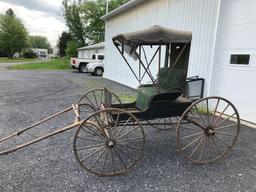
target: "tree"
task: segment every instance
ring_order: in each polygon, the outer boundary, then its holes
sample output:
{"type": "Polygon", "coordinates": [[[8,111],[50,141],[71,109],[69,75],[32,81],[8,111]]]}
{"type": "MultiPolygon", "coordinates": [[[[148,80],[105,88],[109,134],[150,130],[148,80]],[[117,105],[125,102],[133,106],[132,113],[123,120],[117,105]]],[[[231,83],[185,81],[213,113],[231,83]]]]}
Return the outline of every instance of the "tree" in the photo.
{"type": "Polygon", "coordinates": [[[71,57],[77,57],[77,52],[78,44],[77,46],[76,42],[72,41],[70,41],[67,43],[67,47],[65,51],[66,52],[66,56],[71,57]]]}
{"type": "MultiPolygon", "coordinates": [[[[72,37],[78,44],[80,47],[85,45],[78,43],[83,40],[83,44],[87,39],[92,43],[98,43],[104,41],[104,36],[105,30],[104,21],[99,18],[106,13],[106,0],[86,0],[81,4],[77,4],[70,0],[63,0],[64,10],[64,15],[66,22],[72,37]]],[[[114,9],[127,2],[129,0],[109,0],[109,11],[114,9]]]]}
{"type": "Polygon", "coordinates": [[[64,17],[70,33],[71,33],[72,39],[77,42],[78,46],[85,46],[85,33],[84,28],[81,21],[79,6],[74,2],[72,3],[71,4],[69,0],[63,0],[64,12],[64,17]]]}
{"type": "Polygon", "coordinates": [[[15,52],[20,52],[28,46],[27,41],[28,32],[20,20],[15,15],[12,9],[8,9],[4,15],[0,13],[0,44],[1,50],[0,52],[4,52],[5,53],[11,58],[12,58],[15,52]]]}
{"type": "Polygon", "coordinates": [[[66,56],[66,52],[65,52],[66,50],[68,41],[71,41],[71,37],[70,33],[69,33],[65,31],[63,32],[62,32],[61,36],[60,36],[58,41],[58,45],[57,45],[59,49],[59,53],[60,57],[66,56]]]}
{"type": "Polygon", "coordinates": [[[51,45],[50,44],[47,38],[43,36],[29,36],[28,41],[31,47],[34,48],[40,48],[47,49],[50,54],[52,51],[51,45]]]}
{"type": "MultiPolygon", "coordinates": [[[[81,6],[81,12],[83,25],[85,26],[86,35],[91,41],[91,43],[98,43],[104,41],[105,31],[105,25],[104,20],[100,19],[106,12],[106,0],[86,0],[81,6]]],[[[114,9],[127,2],[129,0],[110,0],[108,6],[109,4],[109,11],[113,10],[114,9]]]]}

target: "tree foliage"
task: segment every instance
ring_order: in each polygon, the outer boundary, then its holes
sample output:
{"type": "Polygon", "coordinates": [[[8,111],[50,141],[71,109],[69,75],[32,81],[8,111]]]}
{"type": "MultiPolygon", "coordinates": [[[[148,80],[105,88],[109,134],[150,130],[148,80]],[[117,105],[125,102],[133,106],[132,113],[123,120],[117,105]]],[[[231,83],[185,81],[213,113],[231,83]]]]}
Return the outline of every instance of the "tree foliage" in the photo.
{"type": "MultiPolygon", "coordinates": [[[[104,41],[104,37],[105,29],[104,21],[99,18],[104,15],[105,15],[106,11],[106,0],[87,0],[80,4],[75,3],[71,0],[63,0],[64,11],[64,15],[65,19],[73,40],[77,42],[78,46],[84,46],[84,41],[89,41],[90,44],[97,43],[104,41]]],[[[109,0],[109,11],[114,9],[127,2],[129,0],[109,0]]]]}
{"type": "Polygon", "coordinates": [[[75,41],[68,41],[66,51],[65,49],[66,55],[66,56],[71,57],[77,57],[77,50],[78,46],[75,41]]]}
{"type": "Polygon", "coordinates": [[[0,14],[0,47],[1,51],[0,52],[4,52],[5,53],[11,58],[12,58],[15,52],[20,52],[28,46],[27,41],[28,32],[27,31],[25,27],[22,23],[20,19],[16,17],[12,9],[8,9],[5,14],[0,14]]]}
{"type": "MultiPolygon", "coordinates": [[[[98,43],[104,41],[105,31],[105,25],[104,20],[100,19],[106,12],[106,0],[88,0],[81,4],[81,6],[80,10],[82,17],[82,22],[85,27],[86,36],[87,36],[90,41],[91,39],[91,43],[98,43]]],[[[118,7],[128,1],[126,0],[110,0],[108,5],[109,7],[109,11],[110,11],[118,7]]]]}
{"type": "Polygon", "coordinates": [[[67,25],[71,34],[73,40],[76,41],[79,46],[85,46],[85,33],[84,28],[82,24],[80,13],[80,9],[78,5],[75,2],[71,3],[70,0],[63,0],[64,12],[64,17],[67,25]]]}
{"type": "Polygon", "coordinates": [[[52,50],[51,46],[47,38],[43,36],[29,36],[28,40],[29,44],[32,48],[40,48],[47,49],[49,54],[50,52],[51,54],[52,50]]]}
{"type": "Polygon", "coordinates": [[[66,56],[67,43],[70,41],[71,41],[71,37],[70,33],[69,33],[65,31],[63,32],[62,32],[61,36],[60,36],[58,41],[58,45],[57,45],[59,49],[59,54],[61,57],[66,56]]]}

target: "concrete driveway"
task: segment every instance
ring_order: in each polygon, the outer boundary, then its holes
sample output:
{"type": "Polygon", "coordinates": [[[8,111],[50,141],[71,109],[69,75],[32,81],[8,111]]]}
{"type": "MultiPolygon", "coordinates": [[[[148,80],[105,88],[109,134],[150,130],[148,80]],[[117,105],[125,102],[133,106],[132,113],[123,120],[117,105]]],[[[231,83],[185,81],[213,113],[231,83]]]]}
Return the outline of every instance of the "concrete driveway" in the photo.
{"type": "MultiPolygon", "coordinates": [[[[82,170],[76,161],[72,149],[74,130],[72,130],[6,156],[0,156],[0,191],[6,192],[11,191],[27,192],[44,191],[51,192],[94,191],[166,191],[217,192],[256,191],[256,141],[256,130],[242,126],[238,141],[232,152],[223,161],[209,165],[199,166],[188,161],[176,153],[175,132],[158,131],[145,127],[146,143],[144,159],[128,174],[114,177],[98,177],[82,170]]],[[[132,90],[102,78],[74,72],[52,71],[1,71],[0,76],[0,135],[4,135],[32,123],[69,106],[73,102],[77,101],[82,93],[98,87],[105,86],[120,95],[130,95],[135,94],[132,90]]],[[[62,119],[40,127],[37,131],[33,131],[23,139],[34,138],[37,134],[41,135],[57,126],[62,126],[70,120],[70,116],[64,115],[62,119]]]]}

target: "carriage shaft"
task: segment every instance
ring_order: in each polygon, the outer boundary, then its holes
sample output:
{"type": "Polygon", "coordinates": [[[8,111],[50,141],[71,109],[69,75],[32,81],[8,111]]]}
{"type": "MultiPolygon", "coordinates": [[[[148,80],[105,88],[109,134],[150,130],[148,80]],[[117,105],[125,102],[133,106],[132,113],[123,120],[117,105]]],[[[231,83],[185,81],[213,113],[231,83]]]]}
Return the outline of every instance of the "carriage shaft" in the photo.
{"type": "Polygon", "coordinates": [[[16,136],[18,136],[23,133],[43,123],[60,115],[69,111],[73,109],[72,107],[68,107],[70,108],[66,108],[66,109],[55,114],[49,117],[43,119],[27,127],[12,134],[0,140],[0,143],[2,143],[16,136]]]}
{"type": "Polygon", "coordinates": [[[1,152],[0,151],[0,156],[2,155],[6,155],[8,154],[16,151],[23,148],[38,142],[55,135],[69,130],[76,127],[80,125],[81,122],[77,122],[75,123],[59,129],[53,132],[46,135],[33,140],[23,144],[7,150],[5,150],[1,152]]]}

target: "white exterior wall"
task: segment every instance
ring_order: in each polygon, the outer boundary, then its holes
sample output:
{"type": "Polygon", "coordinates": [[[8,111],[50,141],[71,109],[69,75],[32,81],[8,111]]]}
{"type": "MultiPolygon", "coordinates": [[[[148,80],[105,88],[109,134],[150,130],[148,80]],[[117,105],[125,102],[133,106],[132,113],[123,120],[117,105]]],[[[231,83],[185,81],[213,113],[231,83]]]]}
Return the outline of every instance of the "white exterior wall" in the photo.
{"type": "Polygon", "coordinates": [[[91,58],[93,54],[104,53],[104,48],[99,48],[101,49],[90,49],[82,50],[78,50],[78,58],[91,58]]]}
{"type": "Polygon", "coordinates": [[[216,49],[215,63],[214,68],[214,73],[212,81],[211,90],[211,95],[218,95],[226,98],[233,102],[233,103],[237,108],[242,119],[245,119],[256,123],[255,109],[256,103],[256,88],[254,83],[256,83],[256,10],[256,0],[226,0],[222,1],[221,12],[216,49]],[[250,62],[248,66],[230,65],[230,56],[232,53],[237,54],[250,54],[250,62]]]}
{"type": "MultiPolygon", "coordinates": [[[[112,42],[112,37],[118,34],[146,28],[155,25],[160,25],[177,29],[191,31],[193,32],[191,51],[189,66],[188,76],[197,75],[206,78],[206,94],[209,94],[209,77],[211,77],[211,71],[213,60],[215,43],[215,39],[220,0],[149,0],[133,8],[128,10],[123,13],[113,17],[106,21],[105,46],[105,69],[104,76],[110,79],[135,88],[138,86],[138,83],[118,52],[112,42]]],[[[156,69],[153,69],[153,74],[157,73],[156,69]]],[[[137,69],[138,65],[137,64],[132,66],[137,69]]]]}

